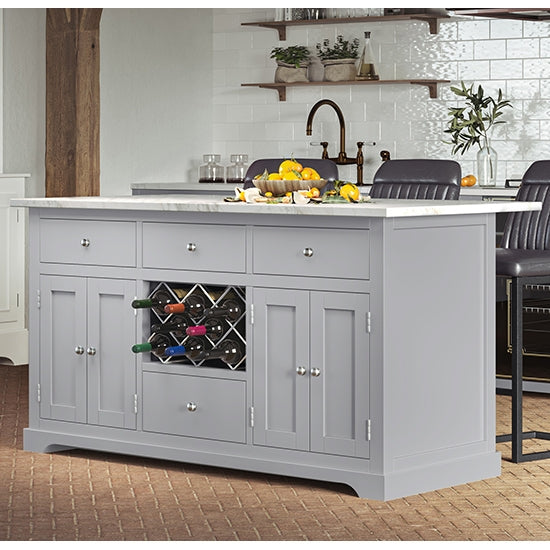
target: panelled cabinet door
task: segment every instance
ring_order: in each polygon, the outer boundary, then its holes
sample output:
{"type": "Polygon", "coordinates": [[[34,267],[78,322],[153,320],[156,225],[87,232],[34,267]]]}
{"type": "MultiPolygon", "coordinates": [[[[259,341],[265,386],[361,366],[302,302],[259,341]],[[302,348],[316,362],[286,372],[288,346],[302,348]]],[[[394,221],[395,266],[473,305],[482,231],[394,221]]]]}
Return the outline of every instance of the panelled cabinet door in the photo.
{"type": "Polygon", "coordinates": [[[134,411],[134,395],[136,391],[136,359],[130,348],[135,343],[136,319],[130,306],[136,292],[136,286],[134,281],[89,278],[88,283],[88,334],[85,353],[88,361],[88,423],[105,426],[136,429],[136,415],[134,411]]]}
{"type": "Polygon", "coordinates": [[[311,451],[350,456],[369,457],[368,429],[369,409],[369,349],[368,316],[369,306],[368,295],[321,292],[311,292],[311,349],[310,372],[311,428],[311,451]]]}
{"type": "Polygon", "coordinates": [[[87,364],[85,351],[87,342],[86,309],[86,280],[78,277],[42,276],[40,280],[40,417],[45,418],[85,423],[87,394],[86,389],[86,374],[87,364]]]}
{"type": "Polygon", "coordinates": [[[254,317],[254,443],[258,445],[305,450],[309,448],[309,293],[304,291],[285,290],[253,289],[254,317]]]}

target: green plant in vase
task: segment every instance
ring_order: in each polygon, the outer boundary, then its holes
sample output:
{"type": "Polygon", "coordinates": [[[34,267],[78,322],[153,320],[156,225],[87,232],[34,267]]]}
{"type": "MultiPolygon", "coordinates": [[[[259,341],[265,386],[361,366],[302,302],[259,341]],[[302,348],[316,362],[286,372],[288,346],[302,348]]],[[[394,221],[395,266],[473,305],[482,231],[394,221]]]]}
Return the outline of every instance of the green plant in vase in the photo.
{"type": "Polygon", "coordinates": [[[324,81],[347,81],[355,79],[355,64],[358,57],[359,44],[359,39],[345,40],[342,35],[338,35],[334,43],[331,47],[329,39],[325,39],[322,44],[318,43],[316,46],[317,54],[321,62],[324,66],[324,81]]]}
{"type": "Polygon", "coordinates": [[[270,58],[277,60],[277,68],[275,74],[275,82],[308,82],[307,70],[310,60],[311,53],[306,46],[301,46],[295,45],[284,48],[280,47],[276,47],[272,49],[270,58]]]}
{"type": "Polygon", "coordinates": [[[450,119],[444,132],[451,135],[452,154],[464,154],[473,146],[478,146],[479,150],[477,154],[478,180],[480,187],[496,186],[497,152],[491,147],[490,138],[490,132],[495,125],[507,122],[499,117],[503,115],[505,107],[512,107],[510,101],[503,99],[502,89],[499,89],[497,99],[485,94],[481,84],[475,91],[473,83],[468,87],[461,81],[461,88],[451,86],[451,91],[465,102],[465,106],[449,108],[450,119]]]}

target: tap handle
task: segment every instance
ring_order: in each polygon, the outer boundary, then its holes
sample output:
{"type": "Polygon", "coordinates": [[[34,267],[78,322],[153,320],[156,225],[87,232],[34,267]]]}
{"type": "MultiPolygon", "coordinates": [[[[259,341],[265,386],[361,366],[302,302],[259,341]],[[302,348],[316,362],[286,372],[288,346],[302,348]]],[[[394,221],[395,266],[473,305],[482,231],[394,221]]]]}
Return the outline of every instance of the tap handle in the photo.
{"type": "Polygon", "coordinates": [[[320,143],[323,148],[322,157],[320,158],[324,159],[328,159],[329,158],[328,149],[328,142],[324,141],[322,142],[320,142],[320,143]]]}
{"type": "Polygon", "coordinates": [[[383,151],[380,151],[380,156],[383,162],[384,161],[390,160],[390,152],[385,150],[381,150],[383,151]]]}
{"type": "Polygon", "coordinates": [[[357,150],[356,162],[358,166],[363,164],[364,160],[364,157],[362,148],[364,144],[364,142],[363,142],[358,141],[357,144],[358,152],[357,150]]]}

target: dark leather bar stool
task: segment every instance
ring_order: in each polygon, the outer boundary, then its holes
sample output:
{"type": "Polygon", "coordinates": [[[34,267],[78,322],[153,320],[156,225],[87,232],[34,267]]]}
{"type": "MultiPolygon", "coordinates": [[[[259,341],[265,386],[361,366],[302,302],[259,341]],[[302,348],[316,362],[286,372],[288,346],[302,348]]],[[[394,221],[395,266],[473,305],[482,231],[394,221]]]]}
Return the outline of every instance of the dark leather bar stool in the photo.
{"type": "MultiPolygon", "coordinates": [[[[295,160],[300,163],[304,167],[309,166],[318,172],[321,178],[327,180],[327,184],[324,190],[332,188],[335,180],[338,180],[338,167],[334,162],[328,159],[311,158],[296,158],[295,160]]],[[[247,170],[244,181],[244,188],[254,187],[252,181],[256,175],[261,174],[267,169],[270,172],[278,172],[280,164],[285,159],[281,158],[272,158],[268,159],[260,159],[253,161],[247,170]]]]}
{"type": "Polygon", "coordinates": [[[368,194],[373,198],[436,200],[455,200],[459,199],[461,180],[461,168],[458,162],[450,160],[430,159],[398,159],[385,161],[380,167],[373,178],[373,184],[368,194]]]}
{"type": "Polygon", "coordinates": [[[507,278],[509,287],[510,327],[512,351],[511,360],[512,434],[497,435],[496,442],[512,441],[512,461],[516,463],[550,458],[550,450],[537,452],[523,453],[523,440],[528,439],[550,440],[550,433],[538,431],[523,431],[523,329],[524,285],[550,285],[550,161],[537,161],[530,166],[524,175],[516,199],[520,201],[535,201],[544,203],[541,211],[518,212],[510,213],[505,224],[501,247],[496,249],[496,275],[507,278]]]}

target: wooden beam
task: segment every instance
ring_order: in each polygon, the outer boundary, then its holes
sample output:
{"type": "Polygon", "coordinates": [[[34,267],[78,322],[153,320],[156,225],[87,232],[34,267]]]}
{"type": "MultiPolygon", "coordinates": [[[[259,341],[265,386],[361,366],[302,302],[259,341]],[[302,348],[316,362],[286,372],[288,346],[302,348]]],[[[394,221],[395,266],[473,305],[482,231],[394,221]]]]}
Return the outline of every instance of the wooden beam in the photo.
{"type": "Polygon", "coordinates": [[[99,122],[100,106],[99,71],[99,26],[102,8],[47,8],[46,15],[46,196],[92,196],[100,194],[99,122]]]}

